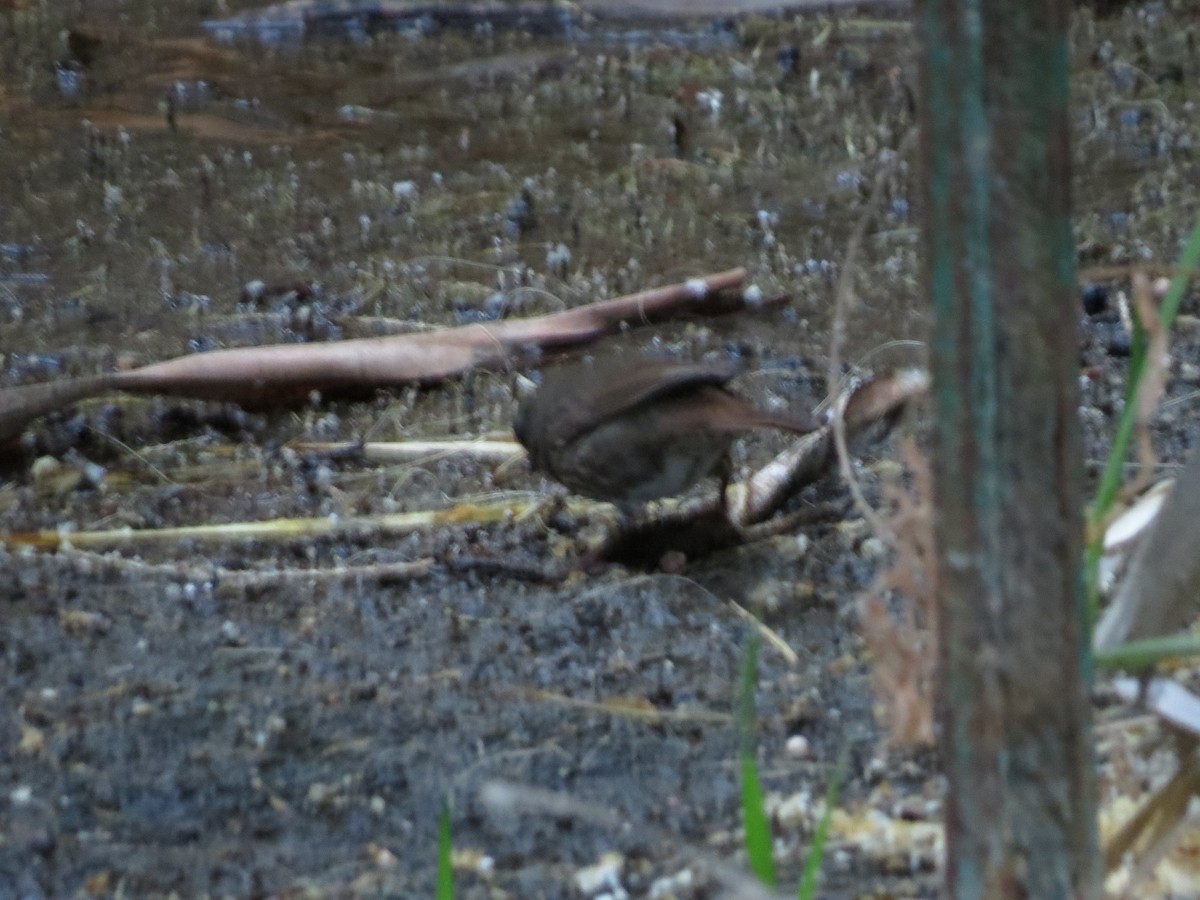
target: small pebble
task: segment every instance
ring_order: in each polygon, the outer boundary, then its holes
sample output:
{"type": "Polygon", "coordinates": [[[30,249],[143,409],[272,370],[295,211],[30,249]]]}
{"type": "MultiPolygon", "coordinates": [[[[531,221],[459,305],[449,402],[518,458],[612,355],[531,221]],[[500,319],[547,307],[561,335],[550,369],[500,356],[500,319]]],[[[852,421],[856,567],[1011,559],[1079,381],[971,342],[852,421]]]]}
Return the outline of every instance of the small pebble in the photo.
{"type": "Polygon", "coordinates": [[[805,736],[801,735],[792,735],[787,740],[785,747],[788,754],[796,758],[807,758],[811,753],[811,744],[805,736]]]}
{"type": "Polygon", "coordinates": [[[814,815],[814,802],[810,793],[806,790],[802,790],[782,799],[772,814],[772,819],[785,829],[792,830],[801,828],[811,825],[814,815]]]}
{"type": "Polygon", "coordinates": [[[49,857],[56,850],[56,840],[53,834],[45,829],[39,829],[26,840],[25,846],[28,850],[44,857],[49,857]]]}
{"type": "Polygon", "coordinates": [[[1084,287],[1081,296],[1084,312],[1089,316],[1095,316],[1108,309],[1108,289],[1104,284],[1092,283],[1084,287]]]}
{"type": "Polygon", "coordinates": [[[598,863],[577,870],[574,876],[575,885],[579,892],[587,896],[596,896],[603,890],[624,892],[619,881],[624,867],[624,858],[620,853],[609,852],[603,854],[598,863]]]}
{"type": "Polygon", "coordinates": [[[311,784],[307,792],[307,799],[309,803],[315,806],[320,806],[324,805],[330,801],[334,794],[333,790],[329,785],[319,782],[311,784]]]}
{"type": "Polygon", "coordinates": [[[864,540],[860,547],[860,554],[864,559],[871,560],[876,560],[881,558],[887,554],[887,547],[885,542],[876,536],[871,536],[864,540]]]}
{"type": "Polygon", "coordinates": [[[394,868],[398,862],[397,856],[385,847],[373,847],[371,855],[375,864],[382,868],[394,868]]]}
{"type": "Polygon", "coordinates": [[[1123,358],[1128,357],[1131,352],[1131,339],[1128,333],[1123,330],[1113,333],[1109,340],[1106,350],[1109,355],[1114,357],[1123,358]]]}

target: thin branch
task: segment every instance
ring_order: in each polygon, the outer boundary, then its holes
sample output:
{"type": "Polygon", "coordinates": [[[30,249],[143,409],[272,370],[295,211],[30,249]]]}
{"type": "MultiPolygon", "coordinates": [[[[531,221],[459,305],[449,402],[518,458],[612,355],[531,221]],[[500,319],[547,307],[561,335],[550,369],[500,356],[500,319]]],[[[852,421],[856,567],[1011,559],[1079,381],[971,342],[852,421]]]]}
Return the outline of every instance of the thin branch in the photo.
{"type": "MultiPolygon", "coordinates": [[[[834,317],[831,332],[827,383],[832,397],[839,395],[841,356],[846,332],[848,311],[855,301],[853,284],[867,230],[878,211],[887,182],[903,158],[908,155],[916,140],[918,133],[917,128],[911,128],[895,153],[876,173],[871,193],[852,233],[839,276],[835,299],[834,317]]],[[[832,432],[841,474],[853,497],[856,507],[878,537],[890,546],[895,544],[895,536],[866,499],[852,466],[847,444],[844,416],[844,404],[835,399],[831,401],[832,415],[832,432]]]]}

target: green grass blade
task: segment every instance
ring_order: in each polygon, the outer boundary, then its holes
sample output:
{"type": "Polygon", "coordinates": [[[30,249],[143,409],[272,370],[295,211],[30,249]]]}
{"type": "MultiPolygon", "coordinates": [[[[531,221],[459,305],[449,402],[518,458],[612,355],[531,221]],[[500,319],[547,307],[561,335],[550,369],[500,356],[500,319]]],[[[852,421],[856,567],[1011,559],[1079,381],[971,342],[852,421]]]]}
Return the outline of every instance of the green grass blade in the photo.
{"type": "Polygon", "coordinates": [[[437,900],[454,900],[454,877],[452,861],[452,840],[450,814],[450,807],[447,799],[443,799],[439,820],[438,841],[438,855],[437,900]]]}
{"type": "Polygon", "coordinates": [[[1133,671],[1147,669],[1168,658],[1175,658],[1200,656],[1200,636],[1188,634],[1182,634],[1128,642],[1109,649],[1095,652],[1095,661],[1098,667],[1133,671]]]}
{"type": "Polygon", "coordinates": [[[764,805],[764,800],[755,757],[755,730],[756,720],[754,694],[757,681],[758,655],[760,640],[757,632],[753,632],[748,643],[740,683],[736,717],[742,758],[742,801],[746,848],[752,869],[761,882],[774,888],[777,879],[773,855],[773,840],[764,805]]]}
{"type": "Polygon", "coordinates": [[[742,757],[742,798],[746,846],[752,869],[761,882],[772,887],[776,884],[776,873],[772,847],[773,842],[769,823],[765,812],[763,795],[753,752],[744,749],[742,757]]]}
{"type": "Polygon", "coordinates": [[[825,846],[833,812],[848,768],[850,741],[844,741],[837,760],[832,778],[827,788],[825,800],[825,809],[814,835],[813,843],[806,859],[802,880],[798,893],[799,900],[811,900],[815,895],[817,880],[822,866],[825,846]]]}

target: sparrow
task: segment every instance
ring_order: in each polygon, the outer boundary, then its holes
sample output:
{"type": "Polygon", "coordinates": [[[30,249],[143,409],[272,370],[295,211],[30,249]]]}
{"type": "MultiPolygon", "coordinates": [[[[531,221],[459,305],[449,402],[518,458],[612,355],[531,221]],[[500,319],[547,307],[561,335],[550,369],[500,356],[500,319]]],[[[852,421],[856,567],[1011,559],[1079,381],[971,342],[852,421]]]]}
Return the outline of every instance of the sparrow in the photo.
{"type": "Polygon", "coordinates": [[[731,470],[729,450],[737,436],[752,429],[769,428],[804,434],[820,426],[808,415],[775,414],[761,410],[726,386],[741,368],[729,363],[694,363],[660,360],[611,360],[593,365],[576,364],[546,371],[540,389],[521,400],[514,422],[515,436],[528,451],[532,466],[581,495],[614,503],[627,513],[640,503],[682,493],[709,475],[720,475],[722,502],[731,470]]]}

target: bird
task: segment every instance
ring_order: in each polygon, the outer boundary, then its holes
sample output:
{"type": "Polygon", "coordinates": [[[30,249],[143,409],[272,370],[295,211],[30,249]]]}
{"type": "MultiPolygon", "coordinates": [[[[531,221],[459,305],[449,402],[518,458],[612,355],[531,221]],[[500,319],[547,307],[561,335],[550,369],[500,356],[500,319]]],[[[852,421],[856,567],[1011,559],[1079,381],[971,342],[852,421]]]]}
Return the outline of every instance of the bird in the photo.
{"type": "Polygon", "coordinates": [[[521,400],[514,421],[514,434],[528,452],[532,467],[552,477],[576,494],[614,503],[627,516],[646,502],[680,494],[711,474],[721,477],[721,504],[731,472],[729,449],[739,434],[764,427],[803,434],[820,426],[811,416],[764,412],[726,386],[742,368],[725,362],[686,362],[652,358],[631,361],[612,358],[592,365],[576,364],[546,370],[541,387],[521,400]]]}

